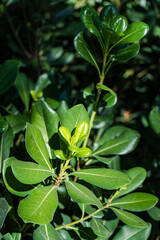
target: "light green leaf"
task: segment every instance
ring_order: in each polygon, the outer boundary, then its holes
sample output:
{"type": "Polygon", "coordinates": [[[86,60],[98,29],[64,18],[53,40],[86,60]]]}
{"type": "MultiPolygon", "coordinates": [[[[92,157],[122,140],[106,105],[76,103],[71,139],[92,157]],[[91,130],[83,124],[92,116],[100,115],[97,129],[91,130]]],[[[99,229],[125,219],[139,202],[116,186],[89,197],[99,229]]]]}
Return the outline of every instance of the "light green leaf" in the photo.
{"type": "Polygon", "coordinates": [[[122,33],[126,30],[128,23],[127,18],[125,16],[119,15],[118,16],[114,16],[112,21],[111,22],[111,27],[118,35],[122,35],[122,33]]]}
{"type": "Polygon", "coordinates": [[[153,108],[149,115],[149,119],[151,126],[156,133],[160,135],[160,112],[157,112],[159,111],[155,108],[153,108]]]}
{"type": "Polygon", "coordinates": [[[112,155],[116,154],[123,155],[128,153],[134,150],[137,145],[138,142],[140,137],[138,133],[135,131],[125,127],[121,126],[114,126],[105,132],[105,133],[99,141],[98,143],[99,145],[103,144],[91,155],[112,155]]]}
{"type": "Polygon", "coordinates": [[[111,58],[113,58],[117,61],[119,61],[124,62],[129,60],[137,55],[140,49],[140,45],[138,44],[132,44],[132,45],[125,47],[122,48],[115,52],[115,54],[111,54],[111,58]]]}
{"type": "Polygon", "coordinates": [[[101,237],[104,237],[105,238],[110,236],[110,233],[107,228],[103,226],[101,222],[100,223],[97,219],[93,218],[92,219],[90,223],[90,225],[92,229],[95,234],[101,237]]]}
{"type": "Polygon", "coordinates": [[[80,149],[76,151],[74,155],[74,156],[81,157],[89,157],[92,153],[91,149],[86,147],[80,147],[82,148],[78,148],[80,149]]]}
{"type": "Polygon", "coordinates": [[[30,92],[29,81],[27,77],[24,73],[18,73],[17,76],[15,83],[18,90],[20,96],[24,104],[27,111],[28,111],[30,98],[30,92]]]}
{"type": "Polygon", "coordinates": [[[14,176],[21,182],[25,184],[35,184],[40,182],[44,180],[48,177],[52,175],[52,171],[49,170],[48,167],[44,166],[34,163],[30,162],[26,162],[14,159],[13,161],[12,159],[12,163],[11,165],[14,176]]]}
{"type": "Polygon", "coordinates": [[[63,127],[60,127],[58,131],[59,133],[59,135],[64,142],[68,145],[69,145],[72,143],[70,142],[71,138],[71,134],[69,130],[65,127],[61,126],[63,127]]]}
{"type": "Polygon", "coordinates": [[[87,169],[76,171],[70,174],[70,175],[74,175],[79,177],[88,182],[99,187],[106,189],[115,189],[128,185],[131,181],[130,177],[123,173],[119,171],[111,169],[99,168],[95,168],[91,169],[87,169]]]}
{"type": "Polygon", "coordinates": [[[64,116],[62,120],[62,124],[61,125],[65,127],[66,127],[71,133],[76,126],[77,128],[77,126],[79,123],[84,121],[88,123],[89,126],[89,117],[87,112],[85,108],[82,104],[78,104],[80,105],[77,105],[68,110],[64,116]]]}
{"type": "Polygon", "coordinates": [[[63,117],[68,110],[68,106],[66,102],[65,101],[61,101],[56,111],[59,117],[60,121],[61,123],[61,121],[63,118],[63,117]]]}
{"type": "Polygon", "coordinates": [[[4,199],[6,198],[0,198],[0,230],[2,228],[3,224],[9,210],[9,206],[6,200],[4,199]]]}
{"type": "Polygon", "coordinates": [[[97,63],[96,58],[93,53],[92,53],[90,48],[87,43],[84,39],[83,36],[83,32],[79,32],[81,33],[78,33],[74,39],[74,45],[76,50],[80,56],[90,63],[96,67],[99,72],[99,68],[97,63]]]}
{"type": "Polygon", "coordinates": [[[124,35],[117,43],[119,44],[132,43],[137,41],[144,37],[147,33],[149,29],[148,25],[146,23],[140,22],[134,22],[130,24],[126,30],[125,29],[124,35]]]}
{"type": "Polygon", "coordinates": [[[103,206],[99,200],[95,195],[93,192],[92,192],[86,187],[78,183],[69,181],[66,181],[66,187],[68,192],[70,196],[73,200],[74,201],[78,203],[89,204],[95,205],[99,208],[103,208],[103,206]]]}
{"type": "Polygon", "coordinates": [[[1,94],[6,91],[11,87],[15,80],[20,66],[20,62],[15,60],[6,60],[0,67],[0,94],[1,94]]]}
{"type": "Polygon", "coordinates": [[[11,165],[13,160],[15,160],[15,158],[14,157],[10,157],[4,161],[3,172],[3,179],[7,189],[8,189],[8,191],[15,195],[23,197],[27,195],[33,191],[34,187],[31,185],[27,185],[23,184],[16,179],[12,172],[11,165]]]}
{"type": "Polygon", "coordinates": [[[49,225],[41,225],[34,231],[33,236],[33,240],[45,240],[43,239],[48,240],[63,240],[63,239],[58,232],[59,231],[57,231],[53,228],[52,224],[47,224],[49,225]]]}
{"type": "Polygon", "coordinates": [[[72,145],[76,144],[80,141],[84,139],[87,135],[88,129],[88,123],[83,121],[84,122],[79,123],[76,128],[75,131],[75,132],[71,139],[71,143],[72,145]]]}
{"type": "Polygon", "coordinates": [[[58,203],[57,190],[55,186],[46,186],[44,187],[38,188],[33,190],[31,194],[24,199],[20,201],[18,208],[18,215],[22,218],[25,223],[30,222],[42,225],[48,224],[52,221],[54,213],[56,210],[58,203]]]}
{"type": "Polygon", "coordinates": [[[145,222],[140,218],[133,214],[129,212],[115,208],[111,207],[113,208],[111,208],[120,220],[126,224],[134,227],[141,228],[147,228],[147,226],[148,226],[146,222],[145,222]]]}
{"type": "Polygon", "coordinates": [[[64,160],[66,160],[66,158],[62,150],[55,150],[55,152],[54,152],[57,158],[64,160]]]}
{"type": "Polygon", "coordinates": [[[114,240],[148,240],[151,232],[151,225],[152,224],[148,223],[148,227],[144,229],[140,228],[138,228],[126,225],[121,228],[120,230],[113,239],[114,240]]]}
{"type": "Polygon", "coordinates": [[[51,165],[49,161],[49,154],[47,149],[42,135],[39,129],[33,125],[28,123],[27,125],[25,143],[26,143],[26,147],[27,151],[29,154],[35,161],[41,165],[46,166],[51,170],[51,165]]]}
{"type": "Polygon", "coordinates": [[[119,193],[118,197],[126,194],[130,192],[131,192],[139,187],[144,181],[146,177],[146,170],[143,168],[139,167],[136,167],[132,168],[127,171],[126,170],[126,174],[130,176],[132,180],[130,184],[127,185],[127,189],[123,190],[119,193]]]}
{"type": "Polygon", "coordinates": [[[51,82],[48,76],[49,75],[45,73],[41,75],[40,75],[36,83],[34,91],[36,92],[34,93],[36,93],[43,91],[50,83],[51,85],[51,82]]]}
{"type": "Polygon", "coordinates": [[[149,217],[153,217],[151,218],[157,221],[160,221],[160,208],[159,208],[155,206],[156,207],[154,207],[148,211],[148,214],[151,216],[149,217]]]}
{"type": "Polygon", "coordinates": [[[154,207],[158,200],[158,198],[151,194],[147,193],[135,192],[137,193],[132,193],[119,199],[115,200],[111,203],[111,206],[115,206],[126,210],[139,212],[140,211],[145,211],[151,209],[153,207],[154,207]]]}

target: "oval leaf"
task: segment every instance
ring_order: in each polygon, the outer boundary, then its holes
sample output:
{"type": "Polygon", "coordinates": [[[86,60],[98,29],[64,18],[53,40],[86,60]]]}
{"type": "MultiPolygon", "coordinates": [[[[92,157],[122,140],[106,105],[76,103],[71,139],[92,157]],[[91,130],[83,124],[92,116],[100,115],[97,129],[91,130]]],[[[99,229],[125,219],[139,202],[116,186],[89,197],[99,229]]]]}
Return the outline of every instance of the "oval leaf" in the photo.
{"type": "Polygon", "coordinates": [[[104,237],[105,238],[110,236],[110,233],[107,228],[103,226],[101,222],[94,218],[93,217],[90,223],[90,225],[92,229],[95,234],[101,237],[104,237]]]}
{"type": "Polygon", "coordinates": [[[74,135],[73,135],[71,140],[71,144],[74,144],[72,145],[76,144],[87,136],[88,128],[88,123],[83,121],[84,122],[79,123],[76,128],[74,135]]]}
{"type": "Polygon", "coordinates": [[[133,44],[129,46],[121,49],[117,51],[115,51],[117,52],[110,57],[114,58],[116,61],[120,61],[122,62],[127,61],[134,57],[138,54],[140,47],[140,45],[138,44],[133,44]]]}
{"type": "Polygon", "coordinates": [[[104,7],[100,13],[100,18],[104,21],[106,21],[109,26],[115,16],[116,15],[120,14],[119,13],[117,9],[113,6],[111,5],[107,5],[109,6],[104,7]]]}
{"type": "Polygon", "coordinates": [[[48,168],[48,167],[40,165],[35,163],[29,162],[20,161],[15,159],[16,160],[13,160],[11,165],[14,176],[21,182],[25,184],[35,184],[40,182],[44,180],[48,177],[52,175],[52,173],[48,168]]]}
{"type": "Polygon", "coordinates": [[[37,224],[43,225],[48,224],[52,221],[54,213],[57,207],[58,203],[57,190],[55,186],[48,186],[39,188],[33,190],[31,194],[24,199],[20,201],[18,208],[18,215],[22,218],[25,223],[30,222],[37,224]]]}
{"type": "Polygon", "coordinates": [[[160,113],[155,109],[157,108],[153,108],[151,112],[150,111],[149,119],[151,126],[156,133],[160,135],[160,113]]]}
{"type": "Polygon", "coordinates": [[[60,127],[59,130],[59,134],[62,140],[68,145],[70,145],[71,135],[70,131],[66,128],[64,127],[60,127]]]}
{"type": "Polygon", "coordinates": [[[42,225],[40,226],[34,231],[33,236],[33,240],[45,240],[43,239],[48,240],[63,240],[63,239],[58,232],[59,231],[57,231],[53,228],[52,224],[47,224],[49,225],[42,225]]]}
{"type": "Polygon", "coordinates": [[[9,210],[9,206],[7,200],[6,202],[5,198],[0,198],[0,214],[1,212],[0,217],[0,230],[2,228],[3,224],[9,210]]]}
{"type": "Polygon", "coordinates": [[[26,135],[25,139],[26,147],[27,151],[32,158],[38,163],[41,165],[46,166],[51,170],[51,165],[49,161],[49,154],[47,149],[46,146],[45,142],[41,133],[39,129],[33,125],[28,123],[27,124],[26,135]]]}
{"type": "Polygon", "coordinates": [[[119,15],[118,16],[114,16],[113,20],[111,22],[111,28],[119,35],[120,35],[126,30],[128,23],[127,18],[125,16],[119,15]]]}
{"type": "Polygon", "coordinates": [[[74,175],[79,177],[88,182],[99,187],[106,189],[115,189],[125,186],[131,182],[131,181],[130,177],[123,173],[119,171],[111,169],[95,168],[94,169],[90,169],[80,170],[70,174],[70,175],[74,175]]]}
{"type": "Polygon", "coordinates": [[[74,156],[81,157],[89,157],[92,153],[91,149],[86,147],[81,147],[83,148],[79,148],[79,150],[75,152],[74,156]]]}
{"type": "Polygon", "coordinates": [[[142,219],[131,213],[126,211],[115,208],[111,208],[120,220],[126,224],[134,227],[141,228],[147,228],[147,223],[142,220],[142,219]]]}
{"type": "Polygon", "coordinates": [[[92,192],[86,187],[78,183],[67,181],[66,182],[66,186],[68,193],[73,200],[74,201],[78,203],[89,204],[95,205],[99,208],[103,208],[103,206],[99,200],[94,194],[93,192],[92,192]]]}

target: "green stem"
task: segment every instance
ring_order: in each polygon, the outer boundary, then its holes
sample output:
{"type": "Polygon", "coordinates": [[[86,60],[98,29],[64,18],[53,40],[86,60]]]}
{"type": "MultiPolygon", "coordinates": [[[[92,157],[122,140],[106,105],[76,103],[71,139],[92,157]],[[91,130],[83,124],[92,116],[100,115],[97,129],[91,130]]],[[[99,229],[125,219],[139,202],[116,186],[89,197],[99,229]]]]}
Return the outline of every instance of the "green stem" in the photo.
{"type": "Polygon", "coordinates": [[[65,174],[65,172],[67,168],[71,158],[70,158],[68,159],[67,159],[59,174],[58,179],[55,184],[56,187],[58,188],[62,181],[63,177],[65,174]]]}

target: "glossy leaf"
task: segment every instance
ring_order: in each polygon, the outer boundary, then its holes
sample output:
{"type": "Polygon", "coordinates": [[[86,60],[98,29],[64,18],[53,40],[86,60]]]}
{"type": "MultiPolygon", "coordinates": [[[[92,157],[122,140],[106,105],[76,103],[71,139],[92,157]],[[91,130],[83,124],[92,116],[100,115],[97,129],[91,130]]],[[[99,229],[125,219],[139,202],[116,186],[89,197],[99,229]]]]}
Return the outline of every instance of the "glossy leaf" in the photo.
{"type": "Polygon", "coordinates": [[[117,159],[117,156],[112,157],[108,157],[107,159],[107,157],[103,157],[95,155],[94,154],[94,158],[95,158],[99,161],[108,165],[110,165],[112,161],[117,159]]]}
{"type": "Polygon", "coordinates": [[[20,66],[20,62],[15,60],[6,60],[0,67],[0,94],[4,93],[6,91],[11,87],[15,80],[20,66]]]}
{"type": "Polygon", "coordinates": [[[23,197],[27,195],[33,191],[34,187],[31,185],[27,185],[23,184],[17,180],[13,174],[11,167],[12,161],[16,159],[14,157],[10,157],[4,161],[3,172],[3,178],[5,185],[9,192],[10,192],[15,195],[23,197]]]}
{"type": "Polygon", "coordinates": [[[139,212],[140,211],[145,211],[151,209],[153,207],[154,207],[158,200],[158,198],[151,194],[147,193],[135,192],[137,193],[132,193],[119,199],[115,200],[111,203],[111,206],[115,206],[126,210],[139,212]]]}
{"type": "Polygon", "coordinates": [[[74,45],[76,50],[80,56],[93,65],[98,69],[99,69],[96,59],[96,58],[93,53],[92,53],[90,48],[87,43],[84,39],[83,34],[83,32],[79,32],[81,33],[78,33],[74,40],[74,45]]]}
{"type": "Polygon", "coordinates": [[[91,169],[88,169],[76,171],[70,174],[70,175],[74,175],[79,177],[88,182],[99,187],[106,189],[115,189],[128,185],[131,181],[130,177],[123,173],[119,171],[111,169],[99,168],[95,168],[91,169]]]}
{"type": "Polygon", "coordinates": [[[126,17],[121,15],[120,15],[113,17],[113,20],[111,22],[111,27],[118,35],[122,35],[122,34],[126,29],[128,25],[128,22],[126,17]]]}
{"type": "Polygon", "coordinates": [[[118,35],[113,29],[109,28],[107,22],[102,22],[100,26],[100,31],[102,35],[105,45],[105,51],[107,51],[110,46],[111,45],[115,43],[119,40],[119,36],[118,35]]]}
{"type": "Polygon", "coordinates": [[[125,31],[123,37],[119,40],[118,44],[132,43],[137,41],[144,37],[147,33],[149,29],[148,25],[146,23],[140,22],[135,22],[131,23],[125,31]]]}
{"type": "Polygon", "coordinates": [[[7,130],[8,126],[7,122],[2,119],[0,119],[0,134],[1,134],[7,130]]]}
{"type": "Polygon", "coordinates": [[[26,124],[27,120],[28,122],[29,120],[27,113],[26,115],[8,115],[5,117],[12,129],[14,134],[15,134],[21,131],[24,131],[26,124]]]}
{"type": "Polygon", "coordinates": [[[74,156],[81,157],[89,157],[92,153],[91,149],[86,147],[81,147],[80,149],[79,147],[79,151],[78,149],[75,154],[74,155],[74,156]]]}
{"type": "Polygon", "coordinates": [[[101,222],[100,223],[97,219],[93,218],[92,219],[90,223],[90,225],[92,229],[95,234],[101,237],[104,237],[105,238],[110,236],[110,233],[107,228],[103,226],[101,222]]]}
{"type": "Polygon", "coordinates": [[[122,190],[119,194],[118,197],[126,194],[138,188],[144,181],[146,177],[146,170],[144,168],[138,167],[134,167],[136,168],[132,168],[127,171],[126,170],[126,174],[130,176],[132,180],[130,184],[127,185],[127,189],[126,190],[122,190]]]}
{"type": "MultiPolygon", "coordinates": [[[[92,205],[90,205],[86,204],[88,205],[82,204],[80,204],[78,203],[79,206],[82,212],[84,209],[84,212],[88,214],[91,214],[94,213],[97,209],[98,208],[92,205]]],[[[98,218],[102,218],[104,216],[103,211],[100,211],[94,214],[93,215],[93,217],[98,218]]]]}
{"type": "Polygon", "coordinates": [[[156,133],[160,135],[160,113],[155,109],[157,108],[153,108],[149,115],[149,119],[151,126],[156,133]]]}
{"type": "Polygon", "coordinates": [[[140,45],[138,44],[133,44],[129,46],[121,49],[117,51],[116,52],[116,53],[112,55],[112,59],[113,57],[116,61],[120,61],[122,62],[127,61],[134,57],[138,54],[140,47],[140,45]]]}
{"type": "Polygon", "coordinates": [[[4,222],[9,210],[9,206],[7,200],[6,202],[5,198],[0,198],[0,230],[2,227],[4,222]]]}
{"type": "Polygon", "coordinates": [[[123,239],[128,240],[148,240],[151,232],[151,225],[150,223],[146,224],[148,225],[145,229],[141,228],[138,228],[126,225],[121,228],[120,230],[113,239],[114,240],[125,240],[123,239]]]}
{"type": "Polygon", "coordinates": [[[47,168],[49,167],[44,166],[34,163],[30,162],[26,162],[14,159],[13,161],[12,159],[12,163],[11,165],[14,176],[21,182],[25,184],[35,184],[40,182],[44,180],[48,177],[52,175],[52,172],[47,168]]]}
{"type": "Polygon", "coordinates": [[[66,181],[66,186],[68,193],[73,200],[74,202],[86,204],[90,204],[95,205],[99,208],[102,208],[103,206],[99,200],[95,195],[93,192],[92,192],[86,187],[78,183],[69,181],[66,181]]]}
{"type": "Polygon", "coordinates": [[[66,158],[62,150],[55,150],[55,152],[54,152],[57,158],[64,160],[66,160],[66,158]]]}
{"type": "Polygon", "coordinates": [[[36,83],[34,91],[36,92],[34,93],[36,93],[43,91],[50,83],[51,85],[51,82],[48,76],[49,75],[45,73],[41,75],[40,75],[36,83]]]}
{"type": "Polygon", "coordinates": [[[61,101],[57,109],[56,110],[57,113],[59,117],[60,121],[61,123],[61,121],[63,118],[63,117],[68,110],[68,106],[66,102],[65,101],[61,101]]]}
{"type": "Polygon", "coordinates": [[[141,228],[147,228],[147,226],[148,226],[146,222],[145,222],[140,218],[133,214],[129,212],[115,208],[112,208],[112,209],[119,219],[126,224],[134,227],[141,228]]]}
{"type": "Polygon", "coordinates": [[[100,16],[102,20],[107,22],[107,23],[109,27],[114,17],[119,14],[118,10],[113,6],[111,5],[107,5],[109,6],[104,7],[100,13],[100,16]]]}
{"type": "Polygon", "coordinates": [[[38,128],[41,132],[46,143],[48,143],[49,139],[57,132],[58,132],[58,128],[59,118],[56,112],[44,101],[38,101],[37,103],[32,106],[32,112],[31,119],[31,123],[38,128]]]}
{"type": "Polygon", "coordinates": [[[18,208],[18,215],[22,218],[25,223],[30,222],[42,225],[48,224],[52,221],[54,213],[56,209],[58,204],[57,189],[53,186],[47,186],[35,189],[34,189],[32,193],[24,199],[20,201],[18,208]]]}
{"type": "Polygon", "coordinates": [[[27,126],[26,132],[26,136],[25,140],[26,146],[27,151],[32,158],[38,163],[41,165],[46,166],[51,170],[51,165],[49,161],[49,154],[47,149],[42,135],[39,129],[33,125],[28,123],[27,126]]]}
{"type": "Polygon", "coordinates": [[[71,139],[71,144],[73,144],[73,145],[78,143],[78,142],[82,140],[87,136],[88,128],[88,123],[83,121],[84,122],[79,123],[76,128],[75,131],[75,132],[71,139]]]}
{"type": "Polygon", "coordinates": [[[20,96],[24,104],[27,111],[28,111],[30,98],[30,92],[29,81],[27,77],[24,73],[18,73],[17,76],[15,83],[18,90],[20,96]]]}
{"type": "Polygon", "coordinates": [[[59,131],[59,135],[64,142],[68,145],[69,145],[72,143],[70,142],[71,138],[71,134],[69,130],[65,127],[61,126],[63,127],[60,127],[58,131],[59,131]]]}
{"type": "Polygon", "coordinates": [[[76,126],[77,128],[77,126],[79,123],[84,121],[88,123],[89,126],[89,117],[87,112],[85,108],[82,104],[78,104],[80,105],[76,105],[67,111],[62,120],[62,124],[61,125],[65,127],[66,127],[71,133],[76,126]]]}
{"type": "Polygon", "coordinates": [[[34,231],[33,236],[33,240],[45,240],[43,239],[48,240],[63,240],[63,239],[58,232],[59,231],[56,231],[52,225],[53,224],[49,224],[47,225],[41,225],[34,231]]]}
{"type": "Polygon", "coordinates": [[[104,95],[106,96],[103,97],[103,101],[107,102],[106,103],[106,106],[104,107],[111,107],[115,105],[117,101],[117,95],[113,90],[106,86],[102,84],[98,83],[97,86],[97,87],[101,89],[110,92],[104,95]]]}
{"type": "Polygon", "coordinates": [[[112,155],[117,154],[121,155],[126,154],[134,150],[137,145],[138,142],[140,137],[138,133],[135,131],[125,127],[121,126],[115,126],[113,127],[112,127],[108,130],[105,133],[99,141],[98,143],[101,145],[102,144],[92,155],[112,155]]]}

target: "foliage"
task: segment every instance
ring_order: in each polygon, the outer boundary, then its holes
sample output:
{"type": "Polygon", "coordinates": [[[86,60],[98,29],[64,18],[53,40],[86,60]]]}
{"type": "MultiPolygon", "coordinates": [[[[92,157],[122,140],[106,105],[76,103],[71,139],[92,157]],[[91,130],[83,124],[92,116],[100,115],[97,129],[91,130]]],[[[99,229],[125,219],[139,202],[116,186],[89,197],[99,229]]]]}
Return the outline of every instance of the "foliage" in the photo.
{"type": "Polygon", "coordinates": [[[159,177],[153,174],[158,172],[159,160],[153,151],[149,156],[148,146],[155,145],[155,141],[159,141],[160,126],[159,97],[157,93],[156,76],[154,81],[153,71],[159,63],[151,61],[159,50],[156,41],[159,37],[155,14],[159,6],[159,1],[105,1],[88,1],[88,5],[82,1],[41,1],[41,5],[35,0],[31,2],[24,0],[4,0],[0,3],[1,21],[0,27],[1,35],[0,47],[2,51],[0,71],[0,93],[1,105],[0,128],[0,171],[2,176],[0,184],[2,189],[0,199],[0,239],[127,239],[154,239],[158,234],[159,208],[157,204],[159,193],[154,183],[159,177]],[[154,103],[153,110],[150,102],[146,101],[151,89],[150,84],[156,93],[150,98],[154,103]],[[150,35],[144,36],[149,32],[148,19],[152,20],[150,26],[150,35]],[[73,45],[73,37],[75,48],[79,56],[75,52],[73,45]],[[140,39],[143,47],[140,52],[140,39]],[[153,155],[153,161],[147,165],[153,155]],[[150,38],[155,40],[150,45],[150,38]],[[106,76],[109,81],[106,87],[106,76]],[[141,76],[142,82],[138,81],[141,76]]]}

